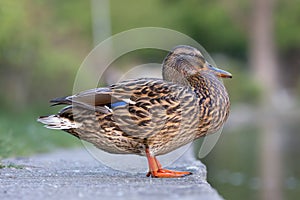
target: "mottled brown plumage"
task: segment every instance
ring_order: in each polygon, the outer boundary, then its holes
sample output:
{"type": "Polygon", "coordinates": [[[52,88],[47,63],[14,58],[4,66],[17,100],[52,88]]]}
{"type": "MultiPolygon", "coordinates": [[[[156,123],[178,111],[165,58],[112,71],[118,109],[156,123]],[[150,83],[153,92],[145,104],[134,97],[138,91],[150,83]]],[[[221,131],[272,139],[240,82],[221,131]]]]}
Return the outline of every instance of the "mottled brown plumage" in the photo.
{"type": "Polygon", "coordinates": [[[228,72],[212,67],[197,49],[187,46],[177,46],[168,54],[163,63],[163,79],[144,78],[120,82],[105,88],[98,88],[82,92],[75,95],[52,100],[52,104],[65,104],[70,105],[61,110],[58,114],[39,118],[38,120],[45,124],[47,128],[61,129],[77,137],[93,144],[97,147],[110,153],[127,154],[135,154],[147,156],[149,164],[149,175],[156,177],[179,177],[189,174],[189,172],[178,172],[162,169],[155,156],[165,154],[178,148],[202,136],[215,132],[220,129],[228,117],[229,109],[229,98],[225,88],[219,77],[227,78],[232,76],[228,72]]]}

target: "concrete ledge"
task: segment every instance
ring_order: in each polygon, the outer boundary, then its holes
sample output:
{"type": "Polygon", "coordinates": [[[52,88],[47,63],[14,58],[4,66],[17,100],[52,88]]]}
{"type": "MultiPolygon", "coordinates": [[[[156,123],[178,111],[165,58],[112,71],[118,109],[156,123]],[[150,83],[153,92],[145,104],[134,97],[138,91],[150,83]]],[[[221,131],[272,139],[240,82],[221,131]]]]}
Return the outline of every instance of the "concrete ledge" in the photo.
{"type": "Polygon", "coordinates": [[[33,199],[96,199],[130,199],[157,200],[170,199],[193,200],[205,199],[206,200],[218,200],[223,199],[218,194],[206,181],[206,168],[201,162],[194,159],[190,150],[172,166],[177,170],[188,170],[194,174],[183,178],[169,179],[157,179],[145,177],[145,173],[138,173],[134,174],[117,171],[109,168],[103,165],[94,159],[83,149],[77,149],[75,150],[62,150],[49,154],[39,155],[27,158],[19,158],[7,159],[3,161],[3,165],[23,166],[22,169],[12,167],[0,169],[0,199],[33,199]]]}

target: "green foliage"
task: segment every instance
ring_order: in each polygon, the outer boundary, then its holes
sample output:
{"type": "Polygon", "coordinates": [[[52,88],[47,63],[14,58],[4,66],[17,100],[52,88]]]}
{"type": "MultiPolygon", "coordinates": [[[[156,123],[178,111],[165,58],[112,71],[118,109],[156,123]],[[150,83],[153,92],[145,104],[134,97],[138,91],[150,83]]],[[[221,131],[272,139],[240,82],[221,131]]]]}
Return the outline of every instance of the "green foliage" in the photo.
{"type": "Polygon", "coordinates": [[[240,32],[238,28],[230,19],[222,5],[215,1],[194,0],[188,1],[168,1],[170,0],[137,1],[130,0],[128,1],[123,1],[111,0],[112,14],[112,29],[113,33],[116,33],[127,30],[131,28],[149,26],[155,26],[173,29],[186,34],[198,41],[202,45],[210,52],[225,52],[231,54],[245,57],[245,51],[244,51],[246,44],[245,37],[242,32],[240,32]]]}
{"type": "Polygon", "coordinates": [[[23,169],[24,167],[25,166],[19,165],[18,165],[11,163],[7,165],[4,165],[0,163],[0,169],[5,168],[10,168],[19,169],[23,169]]]}
{"type": "Polygon", "coordinates": [[[287,51],[290,49],[296,48],[299,49],[300,47],[300,9],[299,4],[300,6],[300,0],[295,0],[291,1],[278,1],[278,4],[276,8],[275,22],[276,24],[276,30],[275,32],[277,37],[278,43],[282,51],[287,51]]]}
{"type": "Polygon", "coordinates": [[[0,1],[0,19],[1,23],[0,30],[0,88],[2,92],[0,98],[4,105],[18,108],[23,107],[34,100],[39,100],[42,87],[48,89],[43,91],[45,97],[48,92],[52,94],[58,91],[64,92],[70,90],[76,71],[80,65],[84,57],[89,51],[91,29],[90,24],[89,3],[84,1],[74,1],[66,3],[68,1],[42,1],[36,2],[29,0],[18,2],[7,0],[0,1]],[[65,84],[60,84],[62,80],[65,84]],[[28,93],[25,95],[21,92],[28,93]]]}

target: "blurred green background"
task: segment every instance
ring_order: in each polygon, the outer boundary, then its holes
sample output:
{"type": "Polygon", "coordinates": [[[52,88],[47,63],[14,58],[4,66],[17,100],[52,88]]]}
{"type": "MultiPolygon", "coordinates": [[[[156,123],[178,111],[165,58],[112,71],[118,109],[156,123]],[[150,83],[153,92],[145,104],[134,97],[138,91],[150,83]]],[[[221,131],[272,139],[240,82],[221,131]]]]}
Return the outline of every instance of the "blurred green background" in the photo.
{"type": "MultiPolygon", "coordinates": [[[[300,85],[300,0],[285,1],[281,0],[213,0],[209,1],[201,0],[154,0],[136,1],[98,0],[87,1],[81,0],[63,1],[55,0],[25,1],[0,0],[0,159],[15,156],[21,156],[50,151],[56,148],[81,146],[80,141],[59,131],[47,130],[35,121],[38,116],[55,112],[59,108],[50,108],[47,103],[50,98],[71,94],[76,73],[81,63],[96,43],[111,35],[133,28],[150,26],[168,28],[184,33],[199,42],[211,55],[217,64],[222,66],[233,74],[234,78],[224,82],[229,91],[232,103],[231,115],[221,137],[213,151],[202,160],[208,167],[208,180],[225,199],[297,199],[300,194],[300,162],[299,158],[300,126],[300,111],[299,107],[300,85]]],[[[125,73],[128,66],[145,63],[154,60],[161,62],[167,52],[146,50],[127,54],[125,59],[120,59],[106,76],[125,73]]]]}

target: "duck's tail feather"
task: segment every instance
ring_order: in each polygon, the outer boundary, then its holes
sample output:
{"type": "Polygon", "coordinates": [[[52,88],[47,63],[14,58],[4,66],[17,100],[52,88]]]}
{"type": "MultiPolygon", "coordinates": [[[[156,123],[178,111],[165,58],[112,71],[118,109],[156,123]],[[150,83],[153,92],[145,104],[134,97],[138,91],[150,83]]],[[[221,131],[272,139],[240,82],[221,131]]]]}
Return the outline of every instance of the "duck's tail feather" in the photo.
{"type": "Polygon", "coordinates": [[[72,103],[72,102],[68,97],[70,96],[65,96],[67,97],[61,97],[50,100],[51,106],[62,105],[71,105],[72,103]]]}
{"type": "Polygon", "coordinates": [[[42,123],[45,124],[45,127],[51,129],[57,129],[64,130],[78,128],[81,126],[81,123],[73,121],[70,119],[57,115],[52,115],[48,116],[42,116],[37,119],[37,121],[42,123]]]}

